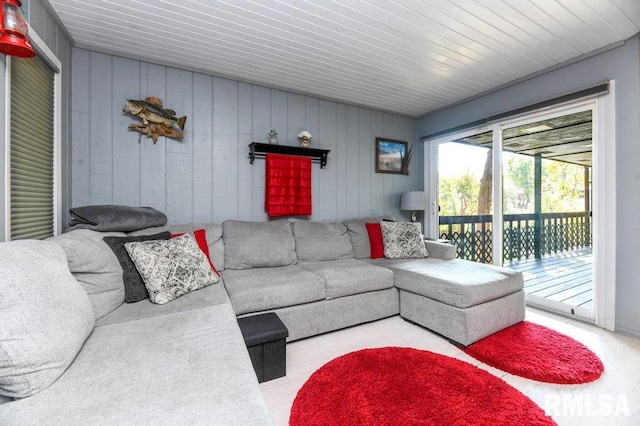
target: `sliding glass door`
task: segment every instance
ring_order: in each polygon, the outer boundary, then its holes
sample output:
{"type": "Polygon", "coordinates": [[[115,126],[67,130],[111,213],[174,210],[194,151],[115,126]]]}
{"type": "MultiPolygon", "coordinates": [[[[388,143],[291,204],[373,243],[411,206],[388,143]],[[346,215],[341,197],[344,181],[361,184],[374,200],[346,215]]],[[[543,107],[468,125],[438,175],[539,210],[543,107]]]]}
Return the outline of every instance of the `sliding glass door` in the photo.
{"type": "Polygon", "coordinates": [[[499,265],[523,271],[528,304],[592,320],[595,316],[594,231],[594,169],[593,147],[596,140],[594,130],[595,102],[588,102],[527,116],[449,135],[430,142],[429,153],[436,172],[430,174],[435,195],[432,207],[431,234],[456,245],[459,258],[484,263],[499,265]]]}
{"type": "Polygon", "coordinates": [[[525,290],[529,304],[590,319],[594,318],[594,292],[592,244],[592,186],[593,110],[590,104],[577,111],[546,114],[545,118],[524,119],[514,125],[505,125],[502,131],[503,153],[502,173],[503,177],[503,240],[504,266],[522,271],[525,279],[525,290]]]}

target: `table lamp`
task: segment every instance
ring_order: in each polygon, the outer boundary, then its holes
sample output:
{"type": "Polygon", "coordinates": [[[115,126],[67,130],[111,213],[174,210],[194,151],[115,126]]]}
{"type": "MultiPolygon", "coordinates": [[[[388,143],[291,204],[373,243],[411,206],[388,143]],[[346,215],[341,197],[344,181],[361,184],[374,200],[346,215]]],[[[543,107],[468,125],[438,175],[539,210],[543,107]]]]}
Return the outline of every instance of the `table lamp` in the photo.
{"type": "Polygon", "coordinates": [[[409,192],[403,192],[401,195],[401,210],[411,211],[411,221],[416,223],[417,217],[417,211],[424,211],[426,208],[426,195],[424,191],[411,191],[409,192]]]}

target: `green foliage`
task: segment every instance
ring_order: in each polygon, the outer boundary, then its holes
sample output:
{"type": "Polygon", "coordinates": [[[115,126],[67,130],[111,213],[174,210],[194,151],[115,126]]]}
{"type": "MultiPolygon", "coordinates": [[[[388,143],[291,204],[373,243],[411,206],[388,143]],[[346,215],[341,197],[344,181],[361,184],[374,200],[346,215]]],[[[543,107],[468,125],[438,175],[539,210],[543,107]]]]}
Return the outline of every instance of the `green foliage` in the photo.
{"type": "Polygon", "coordinates": [[[542,209],[543,213],[552,212],[573,212],[585,210],[585,188],[584,167],[567,163],[557,161],[543,160],[542,165],[542,209]]]}
{"type": "Polygon", "coordinates": [[[503,203],[505,213],[534,213],[534,158],[520,155],[513,155],[507,160],[503,186],[503,203]]]}
{"type": "MultiPolygon", "coordinates": [[[[564,162],[543,159],[542,164],[542,213],[584,211],[584,167],[564,162]]],[[[535,208],[534,201],[534,158],[521,155],[514,155],[507,161],[504,179],[503,192],[504,209],[505,213],[533,213],[535,208]]]]}
{"type": "MultiPolygon", "coordinates": [[[[558,161],[542,160],[542,213],[585,211],[585,196],[584,167],[558,161]]],[[[507,155],[504,169],[503,184],[503,193],[504,213],[533,213],[535,208],[534,201],[534,159],[528,156],[518,155],[507,155]]],[[[448,177],[440,179],[439,195],[440,215],[444,216],[457,215],[476,215],[478,211],[478,197],[480,186],[480,177],[469,172],[456,178],[448,177]]]]}
{"type": "Polygon", "coordinates": [[[477,214],[478,200],[478,194],[480,185],[479,180],[473,175],[468,173],[458,178],[444,178],[440,180],[440,215],[448,216],[455,215],[473,215],[477,214]]]}

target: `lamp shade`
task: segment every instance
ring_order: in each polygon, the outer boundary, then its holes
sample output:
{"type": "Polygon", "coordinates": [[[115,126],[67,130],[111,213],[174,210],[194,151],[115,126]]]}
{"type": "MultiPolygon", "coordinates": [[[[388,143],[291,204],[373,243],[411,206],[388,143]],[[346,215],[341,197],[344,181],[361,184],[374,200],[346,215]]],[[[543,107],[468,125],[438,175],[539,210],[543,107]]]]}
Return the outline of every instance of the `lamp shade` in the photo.
{"type": "Polygon", "coordinates": [[[412,191],[408,192],[403,192],[401,195],[401,210],[411,210],[409,211],[426,210],[426,195],[424,191],[412,191]]]}

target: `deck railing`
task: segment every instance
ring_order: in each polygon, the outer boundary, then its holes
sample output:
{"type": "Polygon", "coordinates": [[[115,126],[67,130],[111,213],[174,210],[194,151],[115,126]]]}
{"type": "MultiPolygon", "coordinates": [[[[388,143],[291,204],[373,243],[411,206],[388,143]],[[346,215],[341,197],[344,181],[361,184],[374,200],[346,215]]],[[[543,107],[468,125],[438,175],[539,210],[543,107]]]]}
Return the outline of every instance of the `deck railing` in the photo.
{"type": "MultiPolygon", "coordinates": [[[[540,258],[547,254],[588,247],[592,245],[592,224],[590,212],[577,212],[573,213],[513,214],[503,215],[503,262],[509,262],[533,257],[540,258]]],[[[439,220],[439,228],[440,238],[449,240],[453,245],[457,246],[458,257],[483,263],[493,263],[492,215],[477,215],[475,216],[441,216],[439,220]]]]}

